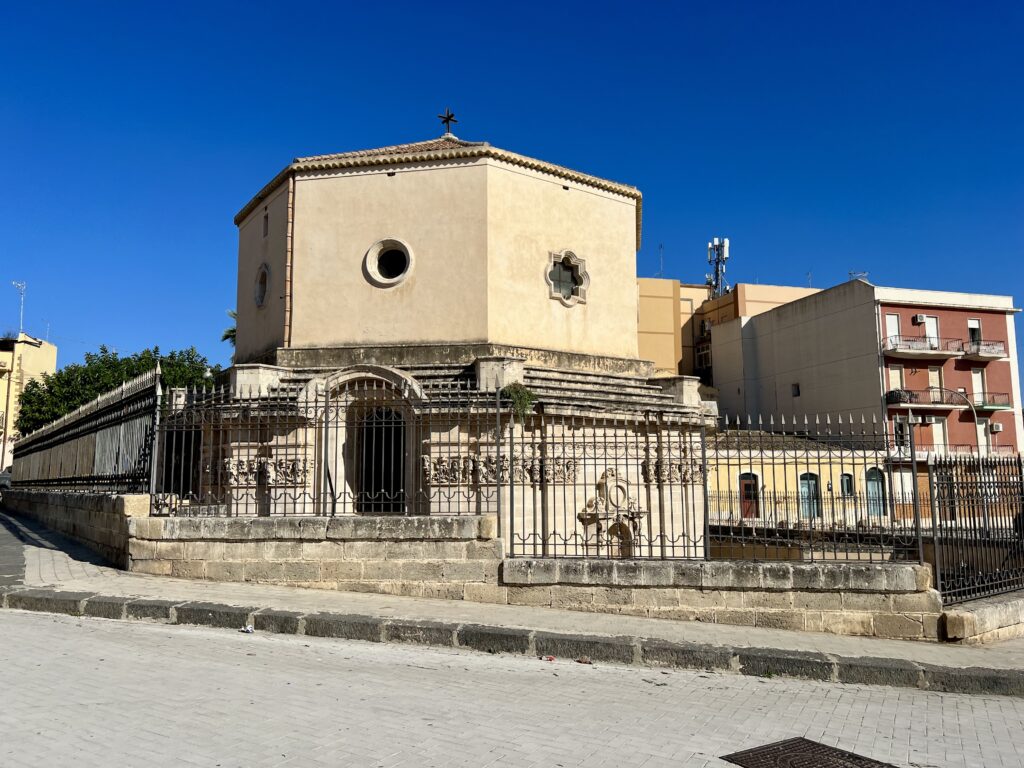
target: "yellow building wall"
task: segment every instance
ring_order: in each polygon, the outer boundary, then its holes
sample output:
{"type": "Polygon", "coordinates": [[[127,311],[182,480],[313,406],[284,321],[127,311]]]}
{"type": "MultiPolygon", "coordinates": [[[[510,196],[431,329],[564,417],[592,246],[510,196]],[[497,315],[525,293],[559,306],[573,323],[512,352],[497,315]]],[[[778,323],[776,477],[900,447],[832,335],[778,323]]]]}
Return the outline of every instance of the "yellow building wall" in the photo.
{"type": "Polygon", "coordinates": [[[0,350],[0,426],[0,451],[6,443],[6,451],[0,458],[0,470],[11,466],[13,442],[16,435],[15,425],[20,408],[20,396],[28,382],[39,379],[45,374],[52,374],[56,371],[57,347],[51,343],[20,333],[14,342],[7,342],[14,348],[10,350],[0,350]]]}
{"type": "Polygon", "coordinates": [[[655,362],[655,374],[677,375],[682,368],[683,348],[680,289],[679,281],[653,278],[639,278],[637,282],[638,298],[638,341],[640,358],[655,362]]]}

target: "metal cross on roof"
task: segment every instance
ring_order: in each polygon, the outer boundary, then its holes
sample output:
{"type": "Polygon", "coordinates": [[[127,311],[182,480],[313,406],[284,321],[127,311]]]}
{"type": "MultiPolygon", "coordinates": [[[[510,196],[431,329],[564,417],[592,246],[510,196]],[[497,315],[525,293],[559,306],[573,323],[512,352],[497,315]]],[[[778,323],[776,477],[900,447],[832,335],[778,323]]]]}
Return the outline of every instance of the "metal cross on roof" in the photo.
{"type": "Polygon", "coordinates": [[[451,112],[450,108],[446,108],[444,114],[439,114],[438,116],[445,128],[445,135],[451,135],[451,123],[458,123],[458,121],[455,117],[454,113],[451,112]]]}

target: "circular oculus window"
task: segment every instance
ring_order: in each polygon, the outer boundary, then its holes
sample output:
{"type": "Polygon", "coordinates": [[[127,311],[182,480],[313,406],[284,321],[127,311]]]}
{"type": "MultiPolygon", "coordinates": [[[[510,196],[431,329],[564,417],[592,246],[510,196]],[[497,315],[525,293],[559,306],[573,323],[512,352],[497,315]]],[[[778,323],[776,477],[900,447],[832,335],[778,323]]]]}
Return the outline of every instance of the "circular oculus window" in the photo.
{"type": "Polygon", "coordinates": [[[364,262],[364,267],[366,275],[371,282],[379,287],[388,287],[396,285],[404,280],[411,270],[413,263],[412,252],[405,243],[392,239],[385,239],[376,243],[368,250],[364,262]]]}

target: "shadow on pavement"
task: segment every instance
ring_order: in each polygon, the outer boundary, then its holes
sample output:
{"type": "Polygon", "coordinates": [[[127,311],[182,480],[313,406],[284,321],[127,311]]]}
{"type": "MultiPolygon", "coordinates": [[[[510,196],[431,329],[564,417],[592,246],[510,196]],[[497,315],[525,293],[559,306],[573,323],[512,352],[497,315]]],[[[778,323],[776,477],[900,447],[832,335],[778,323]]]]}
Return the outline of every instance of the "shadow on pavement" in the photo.
{"type": "Polygon", "coordinates": [[[21,517],[16,517],[9,511],[0,506],[0,549],[5,549],[4,545],[12,541],[17,541],[22,545],[59,551],[76,561],[93,565],[109,567],[113,565],[101,556],[81,544],[51,530],[34,521],[21,517]]]}

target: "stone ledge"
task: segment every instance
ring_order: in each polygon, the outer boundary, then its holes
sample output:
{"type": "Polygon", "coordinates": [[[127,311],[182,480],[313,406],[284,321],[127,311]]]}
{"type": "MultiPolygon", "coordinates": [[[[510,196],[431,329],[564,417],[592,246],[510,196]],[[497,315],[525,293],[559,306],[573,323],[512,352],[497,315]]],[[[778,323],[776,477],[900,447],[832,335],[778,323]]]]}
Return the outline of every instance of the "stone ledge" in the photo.
{"type": "Polygon", "coordinates": [[[128,519],[128,533],[133,539],[156,541],[207,541],[211,542],[282,541],[316,542],[321,541],[363,541],[378,542],[411,541],[419,542],[492,540],[496,532],[496,521],[493,515],[465,515],[461,516],[408,516],[274,517],[270,518],[250,517],[218,518],[132,517],[128,519]]]}
{"type": "Polygon", "coordinates": [[[501,574],[502,583],[511,586],[568,585],[593,586],[668,587],[697,587],[707,590],[753,589],[782,592],[795,590],[902,594],[925,591],[931,580],[922,578],[919,572],[930,571],[930,566],[906,563],[865,564],[849,563],[791,563],[732,561],[653,561],[510,558],[503,562],[501,574]]]}
{"type": "Polygon", "coordinates": [[[1018,592],[1005,595],[990,597],[951,607],[945,611],[945,629],[947,638],[954,643],[976,644],[1024,636],[1024,598],[1018,592]]]}
{"type": "Polygon", "coordinates": [[[398,642],[521,655],[551,655],[560,660],[574,660],[587,655],[592,661],[687,669],[711,670],[749,675],[791,677],[855,684],[871,684],[949,692],[1024,697],[1024,670],[969,667],[944,667],[899,659],[847,657],[769,648],[753,648],[671,641],[634,636],[600,636],[568,632],[551,633],[524,628],[405,619],[389,619],[371,615],[313,614],[208,603],[126,598],[5,586],[0,591],[5,606],[37,611],[67,613],[70,606],[96,606],[96,613],[117,613],[98,606],[123,606],[128,620],[159,620],[236,629],[250,616],[258,631],[381,642],[398,642]]]}

